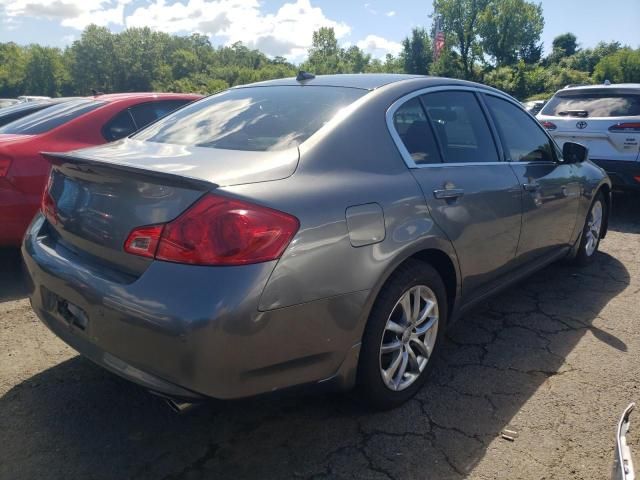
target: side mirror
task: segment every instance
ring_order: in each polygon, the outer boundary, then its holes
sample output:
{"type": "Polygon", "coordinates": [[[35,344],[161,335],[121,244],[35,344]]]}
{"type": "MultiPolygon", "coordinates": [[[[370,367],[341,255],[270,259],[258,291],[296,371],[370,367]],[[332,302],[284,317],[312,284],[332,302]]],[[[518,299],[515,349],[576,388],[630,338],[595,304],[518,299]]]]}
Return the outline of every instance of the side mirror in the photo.
{"type": "Polygon", "coordinates": [[[563,156],[565,163],[580,163],[585,161],[588,157],[588,148],[580,144],[572,142],[565,142],[562,149],[563,156]]]}

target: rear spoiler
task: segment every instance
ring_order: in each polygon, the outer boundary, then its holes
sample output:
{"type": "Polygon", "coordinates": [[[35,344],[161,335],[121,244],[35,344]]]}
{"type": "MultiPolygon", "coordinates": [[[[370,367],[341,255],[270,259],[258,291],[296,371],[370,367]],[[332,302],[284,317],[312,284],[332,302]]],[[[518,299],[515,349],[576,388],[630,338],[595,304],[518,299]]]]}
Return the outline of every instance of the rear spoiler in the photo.
{"type": "Polygon", "coordinates": [[[185,187],[196,190],[207,191],[218,188],[218,184],[204,180],[179,174],[164,172],[160,170],[153,170],[144,168],[131,164],[108,162],[65,153],[51,152],[41,152],[42,155],[54,165],[66,168],[70,168],[76,170],[108,174],[114,171],[120,172],[137,179],[148,182],[152,180],[160,181],[163,185],[179,187],[185,187]]]}

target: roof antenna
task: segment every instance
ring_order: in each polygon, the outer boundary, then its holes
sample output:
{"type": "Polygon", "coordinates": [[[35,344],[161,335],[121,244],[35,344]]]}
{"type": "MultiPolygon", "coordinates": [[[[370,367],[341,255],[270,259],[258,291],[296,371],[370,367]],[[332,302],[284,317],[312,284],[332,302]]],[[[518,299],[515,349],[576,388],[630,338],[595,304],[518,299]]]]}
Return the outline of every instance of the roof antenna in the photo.
{"type": "Polygon", "coordinates": [[[93,88],[91,90],[92,95],[95,96],[103,95],[104,93],[104,92],[96,90],[97,89],[93,88]]]}
{"type": "Polygon", "coordinates": [[[297,75],[296,77],[296,81],[300,81],[299,82],[312,79],[315,78],[315,75],[311,73],[301,70],[300,70],[297,75]]]}

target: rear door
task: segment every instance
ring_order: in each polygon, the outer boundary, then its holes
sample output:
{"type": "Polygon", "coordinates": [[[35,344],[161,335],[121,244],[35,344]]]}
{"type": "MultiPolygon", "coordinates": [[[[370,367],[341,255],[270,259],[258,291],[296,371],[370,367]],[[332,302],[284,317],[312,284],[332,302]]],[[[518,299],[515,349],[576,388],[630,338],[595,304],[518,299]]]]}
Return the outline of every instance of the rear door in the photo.
{"type": "Polygon", "coordinates": [[[458,256],[463,280],[462,288],[468,299],[481,294],[510,269],[514,260],[521,227],[521,188],[514,173],[507,163],[500,161],[499,149],[474,90],[469,88],[438,87],[426,90],[400,100],[388,111],[393,118],[396,141],[408,165],[422,189],[433,219],[453,243],[458,256]]]}
{"type": "Polygon", "coordinates": [[[634,161],[638,159],[640,148],[640,89],[630,89],[610,87],[592,88],[576,89],[558,92],[544,108],[539,118],[546,123],[549,132],[561,147],[567,141],[580,143],[588,148],[590,158],[597,160],[611,160],[634,161]]]}
{"type": "Polygon", "coordinates": [[[520,261],[534,259],[570,243],[576,223],[580,192],[579,165],[563,163],[558,149],[542,128],[539,123],[514,102],[491,94],[484,94],[484,98],[503,143],[506,160],[509,161],[522,186],[524,194],[522,204],[523,208],[522,231],[517,253],[520,261]]]}

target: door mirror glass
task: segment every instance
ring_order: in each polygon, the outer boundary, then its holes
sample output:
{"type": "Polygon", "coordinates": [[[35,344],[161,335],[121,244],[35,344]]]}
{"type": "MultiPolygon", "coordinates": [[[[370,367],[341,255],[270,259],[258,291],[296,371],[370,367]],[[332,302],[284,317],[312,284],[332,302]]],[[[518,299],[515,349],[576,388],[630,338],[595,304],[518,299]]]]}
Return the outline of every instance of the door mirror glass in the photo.
{"type": "Polygon", "coordinates": [[[588,155],[588,151],[587,147],[577,143],[571,142],[565,142],[562,149],[564,161],[567,163],[578,163],[583,162],[587,159],[588,155]]]}

